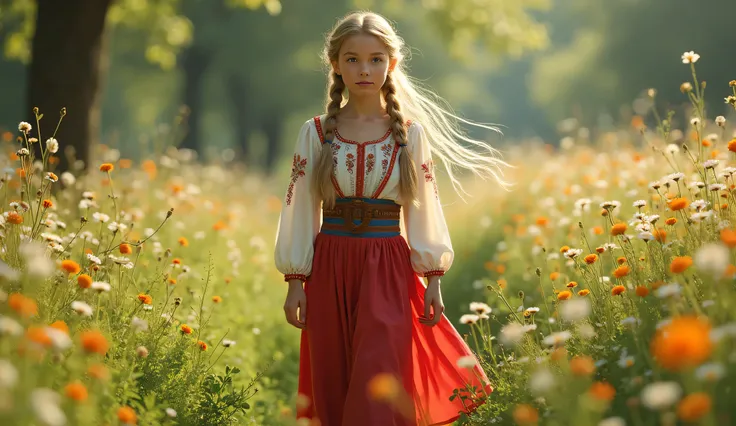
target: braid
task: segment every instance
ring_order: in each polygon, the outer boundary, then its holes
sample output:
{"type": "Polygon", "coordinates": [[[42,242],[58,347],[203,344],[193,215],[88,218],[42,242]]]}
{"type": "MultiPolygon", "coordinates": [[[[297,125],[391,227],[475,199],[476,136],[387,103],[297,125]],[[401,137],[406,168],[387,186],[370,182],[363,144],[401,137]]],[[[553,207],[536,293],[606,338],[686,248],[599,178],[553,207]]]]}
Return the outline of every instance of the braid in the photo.
{"type": "Polygon", "coordinates": [[[404,202],[409,202],[414,203],[417,198],[418,186],[416,169],[407,149],[407,131],[403,114],[401,111],[400,104],[396,95],[396,88],[394,82],[390,73],[389,73],[383,88],[387,112],[390,117],[392,133],[395,140],[401,147],[399,158],[400,172],[399,191],[401,198],[404,202]]]}
{"type": "Polygon", "coordinates": [[[337,116],[341,108],[343,99],[343,93],[345,89],[345,85],[342,77],[333,71],[330,75],[329,93],[329,99],[326,107],[327,113],[323,127],[325,140],[322,145],[319,159],[315,169],[314,180],[314,188],[319,199],[323,200],[325,207],[330,208],[334,207],[336,193],[332,184],[332,178],[334,171],[333,156],[331,144],[325,143],[334,139],[337,126],[337,116]]]}

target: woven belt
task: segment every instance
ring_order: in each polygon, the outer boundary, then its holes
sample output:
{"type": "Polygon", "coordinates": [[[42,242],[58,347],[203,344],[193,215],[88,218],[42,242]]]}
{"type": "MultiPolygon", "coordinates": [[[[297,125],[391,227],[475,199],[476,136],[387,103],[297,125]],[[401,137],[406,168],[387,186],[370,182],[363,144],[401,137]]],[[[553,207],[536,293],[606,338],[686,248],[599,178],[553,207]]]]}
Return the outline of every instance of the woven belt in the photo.
{"type": "Polygon", "coordinates": [[[400,216],[401,206],[391,200],[383,199],[357,198],[338,198],[333,209],[323,209],[323,221],[321,231],[326,234],[359,237],[387,237],[400,235],[400,216]]]}

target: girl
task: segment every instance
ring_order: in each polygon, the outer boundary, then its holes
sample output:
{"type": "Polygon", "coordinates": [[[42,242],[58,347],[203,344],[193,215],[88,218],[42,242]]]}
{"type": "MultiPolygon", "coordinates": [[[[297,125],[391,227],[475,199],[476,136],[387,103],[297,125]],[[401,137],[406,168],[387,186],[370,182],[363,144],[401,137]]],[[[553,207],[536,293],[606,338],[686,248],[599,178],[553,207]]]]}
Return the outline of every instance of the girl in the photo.
{"type": "Polygon", "coordinates": [[[444,162],[454,185],[458,184],[449,166],[459,165],[500,180],[498,170],[502,162],[491,147],[463,136],[454,126],[456,117],[435,104],[436,96],[412,83],[403,70],[403,43],[386,19],[374,13],[353,13],[340,20],[327,38],[323,57],[330,70],[326,113],[305,122],[298,136],[290,180],[280,218],[275,251],[275,264],[290,285],[284,307],[287,321],[301,330],[298,417],[323,426],[422,426],[451,424],[463,412],[470,412],[492,392],[488,380],[471,351],[444,315],[439,281],[452,265],[454,255],[438,194],[433,155],[444,162]],[[459,139],[486,148],[490,155],[481,155],[455,142],[459,139]],[[459,388],[464,398],[449,398],[459,388]],[[406,238],[401,234],[401,215],[406,238]],[[419,277],[427,278],[426,288],[419,277]]]}

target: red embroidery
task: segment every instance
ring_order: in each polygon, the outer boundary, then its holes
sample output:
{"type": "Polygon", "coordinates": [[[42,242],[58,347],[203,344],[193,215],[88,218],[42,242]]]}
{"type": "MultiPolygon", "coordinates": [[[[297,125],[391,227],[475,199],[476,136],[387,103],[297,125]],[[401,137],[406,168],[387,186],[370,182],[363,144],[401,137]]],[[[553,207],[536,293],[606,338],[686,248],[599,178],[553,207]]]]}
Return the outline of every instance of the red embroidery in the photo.
{"type": "Polygon", "coordinates": [[[384,157],[382,161],[382,173],[385,177],[389,162],[389,158],[392,154],[394,144],[387,144],[380,147],[384,157]]]}
{"type": "Polygon", "coordinates": [[[318,133],[319,138],[322,143],[324,143],[324,137],[322,128],[321,124],[321,120],[320,116],[315,116],[314,119],[316,129],[318,133]]]}
{"type": "Polygon", "coordinates": [[[425,276],[423,277],[438,276],[442,276],[446,273],[442,270],[431,270],[433,271],[428,271],[423,274],[425,276]]]}
{"type": "Polygon", "coordinates": [[[288,205],[290,205],[292,200],[294,187],[299,178],[305,176],[305,168],[307,164],[307,158],[301,158],[299,154],[295,154],[294,156],[289,187],[288,187],[286,203],[288,205]]]}
{"type": "Polygon", "coordinates": [[[347,169],[350,174],[353,174],[355,163],[355,157],[352,153],[348,153],[346,156],[346,165],[347,169]]]}
{"type": "Polygon", "coordinates": [[[298,279],[302,281],[302,282],[307,281],[307,277],[305,275],[301,274],[287,274],[283,277],[285,278],[284,281],[287,282],[292,279],[298,279]]]}
{"type": "Polygon", "coordinates": [[[356,184],[355,197],[363,197],[364,184],[366,171],[365,170],[365,145],[357,145],[357,167],[356,184]]]}
{"type": "Polygon", "coordinates": [[[432,182],[434,191],[436,198],[438,198],[438,191],[437,184],[436,180],[434,176],[434,164],[431,158],[426,161],[426,162],[421,165],[421,167],[424,173],[425,181],[428,182],[432,182]]]}
{"type": "Polygon", "coordinates": [[[369,153],[367,157],[367,173],[370,173],[373,169],[375,165],[375,156],[373,153],[369,153]]]}
{"type": "MultiPolygon", "coordinates": [[[[372,197],[377,199],[387,184],[393,171],[394,166],[396,162],[396,158],[400,148],[398,144],[391,144],[389,145],[384,145],[392,150],[390,163],[388,159],[384,159],[383,162],[390,166],[387,171],[384,172],[384,176],[378,187],[372,197]]],[[[385,170],[387,166],[384,166],[384,170],[385,170]]]]}
{"type": "Polygon", "coordinates": [[[390,135],[391,135],[392,131],[390,127],[385,134],[381,138],[370,141],[363,142],[359,142],[347,139],[345,139],[340,135],[338,130],[336,128],[334,132],[337,139],[343,142],[357,145],[361,146],[378,143],[385,141],[390,135]]]}

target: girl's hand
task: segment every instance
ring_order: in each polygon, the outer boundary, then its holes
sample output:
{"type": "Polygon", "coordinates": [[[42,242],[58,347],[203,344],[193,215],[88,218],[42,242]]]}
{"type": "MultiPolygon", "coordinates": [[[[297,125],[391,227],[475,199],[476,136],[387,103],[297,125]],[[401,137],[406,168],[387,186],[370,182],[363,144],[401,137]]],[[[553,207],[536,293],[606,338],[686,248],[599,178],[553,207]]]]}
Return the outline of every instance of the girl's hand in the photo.
{"type": "Polygon", "coordinates": [[[420,323],[430,326],[436,325],[441,320],[445,308],[442,299],[440,287],[440,278],[437,276],[429,277],[429,282],[425,292],[424,303],[425,305],[424,316],[419,318],[420,323]],[[432,308],[432,315],[430,318],[430,308],[432,308]]]}
{"type": "Polygon", "coordinates": [[[289,287],[284,306],[284,310],[287,322],[297,328],[304,329],[306,325],[306,296],[301,280],[289,280],[289,287]]]}

